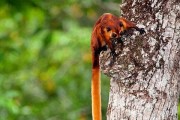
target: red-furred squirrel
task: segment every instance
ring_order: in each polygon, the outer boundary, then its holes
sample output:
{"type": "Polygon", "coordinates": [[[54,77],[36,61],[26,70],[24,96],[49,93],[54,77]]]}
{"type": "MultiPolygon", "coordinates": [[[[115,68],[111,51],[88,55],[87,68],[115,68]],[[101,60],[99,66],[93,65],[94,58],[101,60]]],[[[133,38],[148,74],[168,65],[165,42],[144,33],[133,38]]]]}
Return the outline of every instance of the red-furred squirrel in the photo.
{"type": "Polygon", "coordinates": [[[100,72],[99,57],[100,53],[102,50],[106,50],[106,45],[109,47],[114,58],[115,54],[116,55],[114,47],[113,43],[112,45],[112,40],[118,38],[120,38],[123,32],[129,29],[133,28],[140,32],[141,34],[145,32],[143,28],[138,28],[135,23],[132,22],[127,20],[124,18],[120,17],[120,18],[113,15],[109,13],[105,13],[98,19],[93,28],[93,29],[91,37],[91,42],[92,60],[92,78],[91,87],[92,105],[92,114],[93,120],[100,120],[102,119],[101,114],[101,95],[100,76],[100,72]]]}

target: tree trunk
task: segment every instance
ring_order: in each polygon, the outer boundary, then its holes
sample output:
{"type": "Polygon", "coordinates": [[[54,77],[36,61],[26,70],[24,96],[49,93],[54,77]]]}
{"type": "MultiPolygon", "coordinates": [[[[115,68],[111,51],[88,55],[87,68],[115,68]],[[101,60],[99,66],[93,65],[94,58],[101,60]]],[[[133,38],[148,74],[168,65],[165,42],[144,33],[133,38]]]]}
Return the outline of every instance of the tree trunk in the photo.
{"type": "Polygon", "coordinates": [[[101,53],[100,60],[101,68],[102,72],[109,76],[111,78],[110,83],[110,89],[109,102],[107,110],[107,120],[178,120],[177,116],[178,94],[179,89],[178,84],[180,80],[180,0],[143,0],[139,1],[135,0],[125,0],[121,7],[122,12],[122,16],[132,21],[143,24],[147,34],[141,35],[135,32],[131,37],[126,37],[123,47],[119,42],[116,46],[116,52],[118,55],[111,66],[109,62],[113,60],[109,50],[101,53]]]}

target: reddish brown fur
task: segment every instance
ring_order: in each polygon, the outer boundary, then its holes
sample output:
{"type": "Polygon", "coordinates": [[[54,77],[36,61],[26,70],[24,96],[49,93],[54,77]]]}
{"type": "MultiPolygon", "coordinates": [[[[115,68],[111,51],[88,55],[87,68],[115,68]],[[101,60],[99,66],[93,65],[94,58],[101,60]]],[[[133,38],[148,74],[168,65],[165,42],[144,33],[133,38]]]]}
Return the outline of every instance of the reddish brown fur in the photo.
{"type": "Polygon", "coordinates": [[[100,53],[106,45],[110,48],[111,52],[115,53],[114,47],[112,43],[111,39],[120,37],[120,33],[121,33],[125,30],[132,28],[135,28],[136,30],[140,30],[135,24],[123,18],[119,18],[109,13],[105,13],[98,19],[93,28],[91,39],[92,60],[92,79],[91,86],[92,104],[92,112],[93,120],[101,120],[101,95],[100,76],[99,59],[99,55],[100,53]]]}
{"type": "Polygon", "coordinates": [[[113,38],[112,34],[117,35],[116,37],[118,37],[119,33],[120,27],[118,24],[119,20],[119,18],[109,13],[105,13],[107,14],[104,14],[99,18],[94,27],[93,30],[91,38],[91,44],[92,52],[93,50],[98,51],[100,52],[102,47],[106,46],[104,45],[108,45],[108,46],[111,50],[113,49],[111,41],[111,38],[113,38]],[[108,33],[107,28],[107,27],[111,29],[108,33]]]}
{"type": "Polygon", "coordinates": [[[118,37],[120,28],[118,24],[119,20],[119,18],[111,14],[107,13],[101,16],[95,24],[93,30],[91,38],[91,42],[92,58],[92,81],[91,85],[92,103],[92,110],[93,120],[101,120],[101,96],[100,91],[101,91],[100,82],[100,78],[99,61],[99,55],[102,50],[104,46],[108,45],[109,48],[113,51],[114,51],[114,49],[111,42],[111,38],[116,37],[118,37]]]}
{"type": "Polygon", "coordinates": [[[128,29],[135,28],[136,30],[140,29],[136,26],[136,24],[122,17],[120,17],[119,20],[123,25],[122,30],[123,31],[128,29]]]}

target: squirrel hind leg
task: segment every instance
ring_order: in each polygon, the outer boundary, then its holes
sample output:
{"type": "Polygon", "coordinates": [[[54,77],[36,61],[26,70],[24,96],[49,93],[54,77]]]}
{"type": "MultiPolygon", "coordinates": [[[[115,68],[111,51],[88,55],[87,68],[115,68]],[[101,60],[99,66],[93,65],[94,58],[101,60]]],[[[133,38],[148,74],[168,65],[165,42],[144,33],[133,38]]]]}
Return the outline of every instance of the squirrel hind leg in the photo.
{"type": "Polygon", "coordinates": [[[146,33],[144,29],[145,28],[139,28],[139,31],[141,35],[145,33],[146,33]]]}
{"type": "Polygon", "coordinates": [[[138,28],[137,26],[136,30],[139,31],[139,32],[141,35],[145,33],[146,33],[144,29],[145,28],[138,28]]]}

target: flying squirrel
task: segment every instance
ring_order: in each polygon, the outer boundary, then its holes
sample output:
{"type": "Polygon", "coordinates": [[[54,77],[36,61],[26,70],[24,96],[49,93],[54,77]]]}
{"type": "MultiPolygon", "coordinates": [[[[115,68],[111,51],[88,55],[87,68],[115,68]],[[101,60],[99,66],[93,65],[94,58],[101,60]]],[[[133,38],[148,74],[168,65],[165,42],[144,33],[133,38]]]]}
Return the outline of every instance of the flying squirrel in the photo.
{"type": "Polygon", "coordinates": [[[91,38],[91,42],[92,60],[92,73],[91,88],[92,106],[92,114],[93,120],[102,120],[101,109],[101,94],[100,77],[100,73],[99,56],[101,51],[106,50],[106,46],[109,48],[113,57],[116,56],[115,50],[112,39],[120,38],[123,34],[126,31],[133,28],[134,29],[140,32],[140,34],[143,34],[145,32],[143,28],[138,28],[135,23],[132,22],[122,17],[118,17],[110,13],[104,13],[103,15],[99,17],[99,18],[96,22],[93,28],[91,38]]]}

